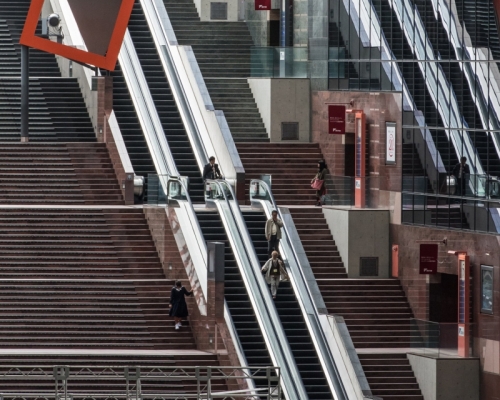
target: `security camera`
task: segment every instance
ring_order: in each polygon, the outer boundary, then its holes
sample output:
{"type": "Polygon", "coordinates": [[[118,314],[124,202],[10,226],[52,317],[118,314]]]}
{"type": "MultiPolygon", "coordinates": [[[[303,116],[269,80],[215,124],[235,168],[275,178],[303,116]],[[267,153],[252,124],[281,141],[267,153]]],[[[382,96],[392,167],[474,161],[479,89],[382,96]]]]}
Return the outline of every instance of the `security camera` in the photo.
{"type": "Polygon", "coordinates": [[[42,18],[42,37],[46,38],[55,37],[57,38],[58,43],[62,43],[63,36],[62,32],[61,19],[59,15],[55,13],[51,13],[47,18],[42,18]]]}
{"type": "Polygon", "coordinates": [[[55,13],[51,14],[47,17],[47,23],[49,27],[54,28],[58,28],[61,22],[61,19],[59,15],[55,13]]]}

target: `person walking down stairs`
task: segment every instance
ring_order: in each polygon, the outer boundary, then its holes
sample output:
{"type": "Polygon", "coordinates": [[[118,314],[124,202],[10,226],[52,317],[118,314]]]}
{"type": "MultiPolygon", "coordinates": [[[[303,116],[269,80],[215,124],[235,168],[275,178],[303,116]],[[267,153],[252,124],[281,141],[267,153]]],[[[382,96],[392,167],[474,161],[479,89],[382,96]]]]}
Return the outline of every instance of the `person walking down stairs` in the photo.
{"type": "Polygon", "coordinates": [[[177,280],[175,284],[171,291],[170,306],[170,311],[169,316],[174,317],[175,323],[175,329],[178,330],[182,325],[182,319],[185,319],[188,315],[188,310],[186,301],[184,296],[191,296],[193,293],[193,291],[189,291],[184,287],[182,285],[181,281],[177,280]]]}

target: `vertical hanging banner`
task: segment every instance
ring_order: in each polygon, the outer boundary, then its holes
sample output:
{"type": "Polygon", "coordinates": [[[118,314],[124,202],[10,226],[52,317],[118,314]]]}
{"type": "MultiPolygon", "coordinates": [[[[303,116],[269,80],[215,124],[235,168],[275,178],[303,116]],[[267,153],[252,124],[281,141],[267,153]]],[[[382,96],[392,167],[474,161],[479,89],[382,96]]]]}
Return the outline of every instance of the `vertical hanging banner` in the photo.
{"type": "Polygon", "coordinates": [[[271,10],[271,0],[255,0],[255,10],[260,11],[264,11],[271,10]]]}
{"type": "Polygon", "coordinates": [[[345,134],[346,112],[346,107],[343,105],[328,105],[328,134],[345,134]]]}
{"type": "Polygon", "coordinates": [[[396,164],[396,124],[392,122],[387,122],[386,125],[386,164],[391,165],[396,164]]]}
{"type": "Polygon", "coordinates": [[[438,258],[438,244],[420,244],[420,274],[437,274],[438,258]]]}

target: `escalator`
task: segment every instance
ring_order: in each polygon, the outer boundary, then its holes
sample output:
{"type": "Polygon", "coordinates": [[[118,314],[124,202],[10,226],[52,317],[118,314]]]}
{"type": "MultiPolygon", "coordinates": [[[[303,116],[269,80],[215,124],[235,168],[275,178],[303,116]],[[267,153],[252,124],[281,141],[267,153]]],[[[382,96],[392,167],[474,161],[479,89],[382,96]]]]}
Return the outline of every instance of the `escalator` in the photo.
{"type": "Polygon", "coordinates": [[[471,40],[472,47],[481,48],[488,48],[491,50],[493,59],[499,61],[497,64],[500,69],[500,32],[493,0],[456,0],[456,8],[459,21],[464,25],[471,40]]]}
{"type": "Polygon", "coordinates": [[[189,177],[189,192],[191,199],[194,203],[204,203],[203,179],[182,120],[152,37],[143,11],[140,2],[136,0],[129,25],[129,31],[131,36],[154,102],[171,152],[180,175],[189,177]]]}
{"type": "MultiPolygon", "coordinates": [[[[279,287],[275,304],[298,368],[300,373],[306,390],[310,400],[333,399],[332,394],[317,354],[299,304],[295,295],[294,291],[290,282],[282,282],[279,287]]],[[[267,242],[264,236],[264,229],[267,218],[263,212],[249,211],[243,211],[242,213],[261,265],[264,265],[268,258],[267,251],[267,242]]]]}
{"type": "MultiPolygon", "coordinates": [[[[146,178],[145,184],[147,185],[147,178],[149,174],[157,174],[149,149],[146,139],[144,135],[129,91],[119,63],[112,74],[113,80],[113,107],[127,151],[136,175],[143,176],[146,178]]],[[[145,193],[147,193],[146,186],[145,193]]]]}
{"type": "MultiPolygon", "coordinates": [[[[219,214],[215,211],[197,211],[197,217],[205,240],[221,242],[225,243],[225,289],[224,293],[226,302],[230,312],[242,347],[249,367],[273,365],[248,294],[240,272],[232,249],[219,214]]],[[[257,387],[267,384],[265,380],[260,381],[255,378],[255,383],[257,387]]]]}
{"type": "MultiPolygon", "coordinates": [[[[432,45],[435,59],[451,60],[451,62],[444,61],[439,63],[448,81],[451,83],[457,99],[460,111],[464,118],[469,128],[474,129],[482,130],[483,126],[479,111],[475,104],[468,81],[457,60],[455,51],[448,38],[448,34],[444,28],[440,13],[438,19],[436,19],[433,6],[431,0],[413,0],[424,24],[429,39],[432,45]]],[[[497,176],[500,176],[500,160],[490,135],[482,131],[468,131],[471,139],[478,152],[482,165],[486,173],[497,176]]]]}
{"type": "MultiPolygon", "coordinates": [[[[417,107],[423,114],[425,118],[425,125],[431,127],[444,127],[443,122],[425,84],[425,78],[419,66],[417,61],[413,62],[399,62],[398,65],[402,73],[403,77],[417,107]]],[[[387,0],[374,0],[373,4],[381,23],[381,27],[391,50],[397,60],[408,60],[415,59],[402,30],[398,19],[394,11],[387,0]]],[[[441,156],[444,166],[448,172],[458,163],[456,152],[444,129],[437,129],[431,131],[436,147],[441,156]]]]}

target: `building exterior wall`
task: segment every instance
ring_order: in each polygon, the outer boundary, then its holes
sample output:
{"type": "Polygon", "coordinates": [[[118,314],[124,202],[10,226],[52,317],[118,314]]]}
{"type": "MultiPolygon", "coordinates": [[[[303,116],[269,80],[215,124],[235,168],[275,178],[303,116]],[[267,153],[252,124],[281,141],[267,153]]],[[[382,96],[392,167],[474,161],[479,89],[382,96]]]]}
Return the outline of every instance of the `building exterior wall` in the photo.
{"type": "Polygon", "coordinates": [[[440,281],[440,274],[450,274],[457,275],[457,259],[455,255],[450,255],[447,251],[466,251],[470,257],[471,273],[472,280],[471,285],[472,307],[473,355],[479,357],[481,366],[481,400],[498,400],[500,392],[500,241],[500,236],[466,232],[455,230],[436,229],[424,227],[391,224],[391,244],[399,244],[399,276],[415,316],[417,319],[429,320],[429,286],[440,281]],[[447,244],[439,243],[438,275],[419,275],[419,243],[427,241],[443,241],[445,238],[447,244]],[[480,265],[494,266],[494,311],[493,315],[481,313],[481,288],[480,265]]]}
{"type": "Polygon", "coordinates": [[[330,174],[334,176],[345,176],[345,144],[354,144],[354,124],[347,119],[346,135],[336,135],[328,134],[328,105],[333,104],[345,105],[347,109],[363,110],[366,116],[369,160],[367,166],[367,175],[370,179],[370,207],[379,207],[391,209],[391,221],[396,222],[400,221],[400,201],[402,165],[402,143],[401,128],[402,124],[401,93],[385,92],[376,92],[312,91],[312,124],[311,128],[312,141],[319,144],[329,168],[330,174]],[[396,143],[396,165],[386,165],[385,160],[386,154],[385,138],[386,140],[385,126],[386,122],[395,122],[397,138],[396,143]]]}
{"type": "Polygon", "coordinates": [[[262,118],[268,134],[272,142],[281,142],[281,124],[284,122],[297,122],[299,125],[299,142],[310,142],[310,83],[308,79],[290,79],[250,78],[248,81],[262,118]]]}
{"type": "Polygon", "coordinates": [[[379,262],[378,276],[375,277],[384,279],[389,277],[389,268],[390,262],[389,257],[389,214],[386,210],[350,209],[324,207],[323,213],[331,231],[340,254],[344,263],[349,278],[360,278],[360,257],[377,257],[379,262]]]}

